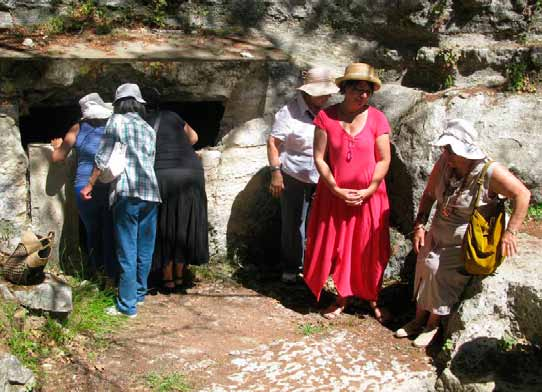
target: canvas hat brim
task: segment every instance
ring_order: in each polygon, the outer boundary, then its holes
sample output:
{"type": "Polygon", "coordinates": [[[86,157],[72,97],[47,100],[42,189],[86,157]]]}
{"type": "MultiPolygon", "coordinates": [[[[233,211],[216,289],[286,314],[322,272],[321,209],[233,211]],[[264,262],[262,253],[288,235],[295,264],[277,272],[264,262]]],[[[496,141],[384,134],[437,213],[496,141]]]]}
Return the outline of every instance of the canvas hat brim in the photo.
{"type": "Polygon", "coordinates": [[[105,104],[100,104],[93,102],[88,102],[82,110],[82,115],[83,119],[106,119],[110,117],[113,113],[113,109],[111,104],[103,103],[105,104]]]}
{"type": "Polygon", "coordinates": [[[320,82],[308,83],[301,86],[296,89],[302,91],[312,96],[323,96],[335,94],[339,92],[339,88],[331,81],[324,82],[320,82]]]}
{"type": "Polygon", "coordinates": [[[350,80],[354,80],[365,81],[373,83],[374,87],[374,91],[378,91],[381,87],[382,83],[379,78],[378,78],[374,76],[368,75],[365,73],[361,74],[351,73],[341,77],[335,79],[335,83],[338,87],[344,81],[350,80]]]}
{"type": "Polygon", "coordinates": [[[454,153],[465,158],[474,160],[486,158],[486,154],[477,146],[473,144],[466,143],[462,141],[451,135],[442,135],[436,140],[431,144],[434,146],[440,147],[450,145],[454,153]]]}

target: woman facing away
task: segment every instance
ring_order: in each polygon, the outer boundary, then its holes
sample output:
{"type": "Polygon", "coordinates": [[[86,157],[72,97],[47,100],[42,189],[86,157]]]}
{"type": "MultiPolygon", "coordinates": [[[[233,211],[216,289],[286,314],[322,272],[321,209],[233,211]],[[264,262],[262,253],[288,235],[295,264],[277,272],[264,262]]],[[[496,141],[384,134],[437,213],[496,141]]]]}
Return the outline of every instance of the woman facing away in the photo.
{"type": "Polygon", "coordinates": [[[114,114],[107,123],[102,141],[95,156],[95,166],[87,184],[80,190],[82,200],[89,200],[93,198],[95,185],[101,173],[108,165],[116,142],[126,145],[126,165],[124,170],[111,185],[109,199],[113,215],[113,220],[116,239],[116,253],[120,269],[119,288],[115,306],[107,309],[108,314],[135,317],[137,313],[137,306],[143,304],[147,291],[147,281],[151,265],[155,242],[158,204],[161,200],[154,169],[156,135],[154,129],[143,119],[146,115],[145,104],[138,85],[128,83],[117,87],[114,104],[114,114]]]}
{"type": "Polygon", "coordinates": [[[474,207],[476,197],[479,186],[477,182],[486,168],[478,209],[486,218],[493,216],[497,208],[499,194],[513,200],[513,209],[501,243],[502,256],[511,256],[517,253],[518,247],[516,235],[526,215],[530,197],[530,193],[520,180],[503,166],[490,160],[476,144],[477,132],[471,123],[462,119],[454,119],[448,121],[444,131],[434,144],[442,148],[442,154],[434,166],[421,199],[414,227],[413,247],[417,255],[414,296],[417,302],[416,318],[395,332],[395,336],[399,338],[418,335],[412,344],[417,347],[424,347],[430,344],[438,330],[441,318],[450,314],[453,305],[457,303],[470,277],[465,271],[462,244],[474,207]],[[429,231],[425,228],[431,209],[436,201],[437,206],[429,231]]]}
{"type": "Polygon", "coordinates": [[[186,266],[190,264],[200,265],[209,261],[207,203],[203,165],[192,147],[198,140],[198,135],[190,125],[174,112],[167,110],[159,110],[159,94],[155,91],[151,96],[157,109],[150,113],[147,120],[156,130],[156,155],[154,167],[159,186],[162,203],[159,207],[155,250],[153,260],[152,271],[157,280],[161,280],[161,291],[167,294],[174,291],[179,292],[183,290],[183,273],[186,266]]]}
{"type": "Polygon", "coordinates": [[[381,322],[385,321],[377,302],[383,275],[390,254],[389,231],[389,205],[384,178],[390,165],[390,126],[384,114],[368,104],[369,97],[382,86],[373,67],[364,63],[353,63],[346,68],[344,76],[335,80],[345,98],[341,103],[321,110],[315,119],[314,160],[320,176],[312,209],[307,232],[307,246],[304,269],[304,280],[318,300],[329,274],[333,279],[338,295],[335,303],[323,311],[324,318],[334,318],[343,311],[348,297],[353,296],[368,300],[376,319],[381,322]]]}
{"type": "Polygon", "coordinates": [[[117,273],[116,260],[114,252],[114,241],[112,215],[108,204],[109,184],[97,184],[94,190],[92,200],[86,201],[81,198],[80,191],[87,183],[92,172],[95,155],[104,133],[105,124],[113,112],[111,104],[106,104],[98,93],[91,93],[78,100],[82,113],[82,117],[80,121],[72,126],[63,138],[52,139],[51,144],[53,148],[52,161],[57,162],[64,161],[72,149],[76,149],[77,164],[74,184],[78,211],[86,233],[86,245],[91,265],[91,271],[104,270],[109,285],[113,284],[117,273]]]}

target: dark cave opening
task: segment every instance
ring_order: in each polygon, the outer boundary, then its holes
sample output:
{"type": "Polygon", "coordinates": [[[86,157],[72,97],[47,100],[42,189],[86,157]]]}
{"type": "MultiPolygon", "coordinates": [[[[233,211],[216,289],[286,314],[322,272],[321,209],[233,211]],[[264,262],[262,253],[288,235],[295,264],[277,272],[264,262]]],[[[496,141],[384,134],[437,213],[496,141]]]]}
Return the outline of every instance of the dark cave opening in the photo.
{"type": "MultiPolygon", "coordinates": [[[[30,107],[28,113],[20,117],[19,122],[22,146],[26,149],[30,143],[48,143],[54,138],[62,138],[72,125],[79,121],[81,114],[78,104],[69,106],[38,106],[30,107]]],[[[165,102],[160,105],[160,109],[174,111],[193,127],[199,135],[199,141],[193,148],[198,149],[216,145],[224,110],[223,102],[213,101],[206,102],[165,102]]]]}

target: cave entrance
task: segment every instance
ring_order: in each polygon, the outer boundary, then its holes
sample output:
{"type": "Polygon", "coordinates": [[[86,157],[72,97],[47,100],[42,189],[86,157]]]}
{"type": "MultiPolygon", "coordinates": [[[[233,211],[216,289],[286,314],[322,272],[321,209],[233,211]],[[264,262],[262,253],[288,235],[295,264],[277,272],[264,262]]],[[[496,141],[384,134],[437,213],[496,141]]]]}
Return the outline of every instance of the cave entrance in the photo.
{"type": "MultiPolygon", "coordinates": [[[[31,107],[26,115],[21,116],[19,120],[22,146],[26,149],[30,143],[48,143],[54,138],[62,138],[72,125],[80,119],[81,113],[78,104],[69,106],[39,106],[31,107]]],[[[198,143],[194,147],[198,149],[216,145],[224,110],[223,102],[216,101],[196,102],[163,102],[160,106],[162,110],[171,110],[179,115],[195,129],[199,137],[198,143]]]]}

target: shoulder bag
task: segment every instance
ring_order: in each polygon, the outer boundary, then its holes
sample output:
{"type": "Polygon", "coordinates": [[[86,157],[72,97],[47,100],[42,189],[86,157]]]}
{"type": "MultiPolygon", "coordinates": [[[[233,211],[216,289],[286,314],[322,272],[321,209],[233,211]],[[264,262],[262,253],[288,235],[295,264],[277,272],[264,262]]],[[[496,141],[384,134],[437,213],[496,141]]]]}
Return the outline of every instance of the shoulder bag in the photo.
{"type": "Polygon", "coordinates": [[[501,242],[505,227],[505,213],[504,200],[498,201],[494,215],[487,219],[482,215],[478,209],[484,182],[487,172],[488,167],[494,161],[488,161],[484,166],[477,181],[478,187],[473,211],[463,240],[462,249],[464,257],[465,269],[469,274],[476,275],[488,275],[493,273],[499,265],[503,262],[504,258],[501,251],[501,242]]]}

